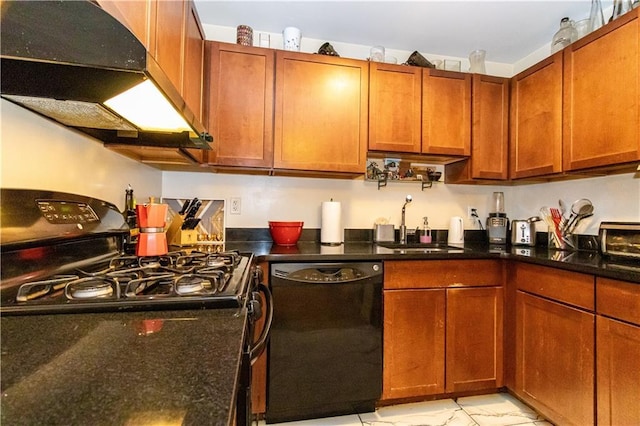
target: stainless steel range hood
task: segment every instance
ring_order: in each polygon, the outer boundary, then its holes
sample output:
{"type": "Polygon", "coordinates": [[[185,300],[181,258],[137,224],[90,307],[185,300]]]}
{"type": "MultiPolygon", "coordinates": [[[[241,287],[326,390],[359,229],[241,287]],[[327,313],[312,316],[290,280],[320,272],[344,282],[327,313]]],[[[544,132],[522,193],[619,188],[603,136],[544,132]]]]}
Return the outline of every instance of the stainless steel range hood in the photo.
{"type": "MultiPolygon", "coordinates": [[[[1,36],[1,97],[70,127],[75,128],[104,142],[135,145],[209,149],[210,136],[141,42],[124,26],[95,3],[88,1],[1,1],[1,36]],[[136,124],[117,114],[114,107],[107,106],[105,102],[128,90],[144,86],[156,87],[159,91],[160,101],[165,102],[185,120],[181,128],[168,130],[136,124]]],[[[147,106],[137,105],[136,110],[147,111],[147,106]]],[[[138,100],[148,100],[148,96],[138,96],[138,100]]]]}

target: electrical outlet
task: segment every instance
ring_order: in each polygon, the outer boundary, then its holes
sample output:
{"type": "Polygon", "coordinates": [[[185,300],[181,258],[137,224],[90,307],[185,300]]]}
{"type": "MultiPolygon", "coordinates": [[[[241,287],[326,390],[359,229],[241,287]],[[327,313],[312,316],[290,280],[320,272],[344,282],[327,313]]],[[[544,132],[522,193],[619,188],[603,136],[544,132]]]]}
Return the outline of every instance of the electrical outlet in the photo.
{"type": "Polygon", "coordinates": [[[230,200],[230,214],[236,215],[240,215],[241,213],[241,198],[239,197],[232,197],[230,200]]]}
{"type": "Polygon", "coordinates": [[[479,217],[478,210],[477,208],[472,206],[468,206],[467,209],[467,218],[471,220],[473,220],[477,217],[479,217]],[[474,215],[475,213],[475,217],[474,215]]]}

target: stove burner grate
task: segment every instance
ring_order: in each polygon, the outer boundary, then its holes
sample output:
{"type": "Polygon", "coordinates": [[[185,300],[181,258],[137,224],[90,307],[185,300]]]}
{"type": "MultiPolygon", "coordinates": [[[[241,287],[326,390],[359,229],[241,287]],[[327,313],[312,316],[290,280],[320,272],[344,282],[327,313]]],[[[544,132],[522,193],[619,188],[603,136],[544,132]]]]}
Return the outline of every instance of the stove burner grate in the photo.
{"type": "Polygon", "coordinates": [[[58,275],[46,280],[24,284],[19,288],[16,301],[22,303],[52,300],[56,298],[71,301],[83,301],[117,299],[148,299],[195,296],[213,296],[227,291],[236,267],[240,264],[242,257],[238,252],[206,253],[196,251],[189,253],[178,251],[162,256],[147,257],[127,256],[120,256],[111,260],[106,268],[93,272],[84,271],[77,269],[78,275],[58,275]]]}

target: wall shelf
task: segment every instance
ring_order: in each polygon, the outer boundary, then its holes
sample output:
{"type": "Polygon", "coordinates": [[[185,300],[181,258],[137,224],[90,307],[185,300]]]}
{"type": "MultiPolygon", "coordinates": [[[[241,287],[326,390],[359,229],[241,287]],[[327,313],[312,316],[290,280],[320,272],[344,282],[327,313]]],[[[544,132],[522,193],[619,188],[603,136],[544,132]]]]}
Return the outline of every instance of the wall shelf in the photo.
{"type": "Polygon", "coordinates": [[[406,161],[396,158],[385,158],[383,159],[368,159],[365,181],[376,182],[378,190],[383,187],[386,187],[389,182],[396,183],[407,183],[414,184],[419,183],[423,191],[427,188],[431,188],[434,182],[439,182],[444,173],[444,167],[441,165],[431,165],[406,161]]]}

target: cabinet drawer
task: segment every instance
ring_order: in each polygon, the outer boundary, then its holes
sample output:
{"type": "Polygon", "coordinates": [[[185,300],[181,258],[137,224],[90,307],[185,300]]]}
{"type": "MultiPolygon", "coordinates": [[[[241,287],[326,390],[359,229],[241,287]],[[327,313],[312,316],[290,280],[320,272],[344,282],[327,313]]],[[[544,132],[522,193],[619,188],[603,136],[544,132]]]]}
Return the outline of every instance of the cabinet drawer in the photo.
{"type": "Polygon", "coordinates": [[[640,325],[640,285],[622,281],[598,277],[596,280],[596,304],[598,313],[628,322],[640,325]]]}
{"type": "Polygon", "coordinates": [[[594,277],[590,275],[567,271],[554,268],[527,264],[516,264],[514,280],[517,284],[517,288],[524,291],[590,310],[594,310],[595,306],[594,277]]]}
{"type": "Polygon", "coordinates": [[[457,286],[490,286],[503,285],[503,263],[499,260],[483,260],[430,260],[408,261],[389,261],[384,263],[384,289],[391,289],[430,288],[457,286]]]}

